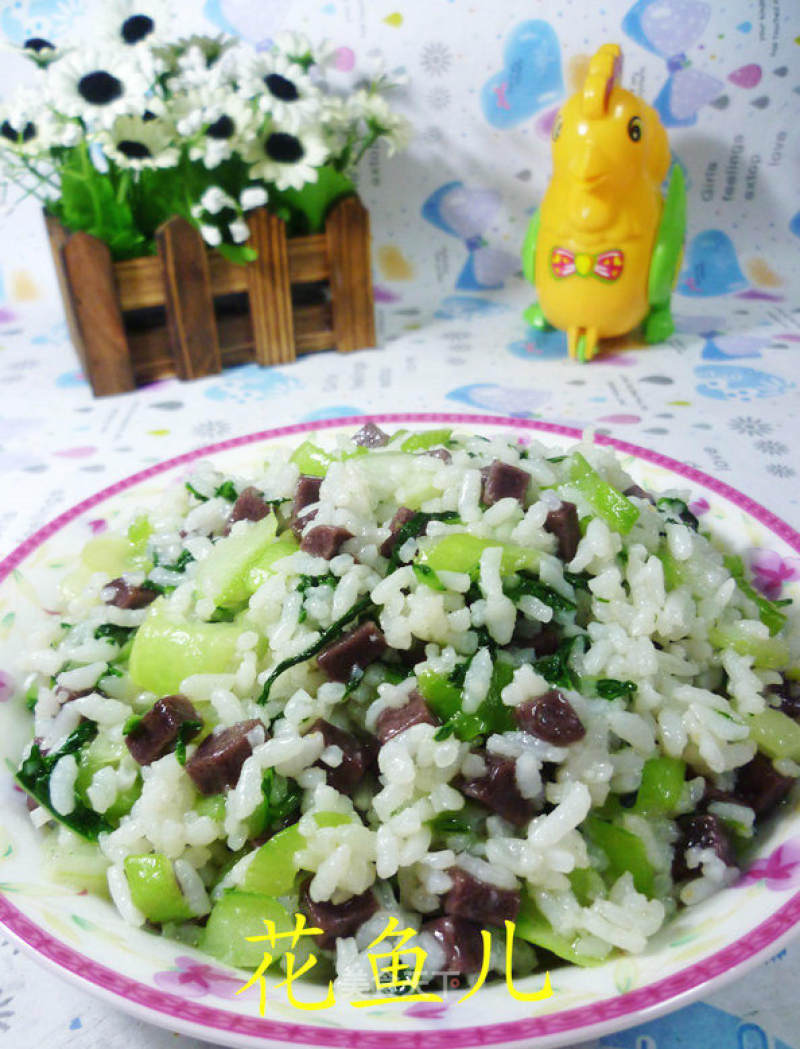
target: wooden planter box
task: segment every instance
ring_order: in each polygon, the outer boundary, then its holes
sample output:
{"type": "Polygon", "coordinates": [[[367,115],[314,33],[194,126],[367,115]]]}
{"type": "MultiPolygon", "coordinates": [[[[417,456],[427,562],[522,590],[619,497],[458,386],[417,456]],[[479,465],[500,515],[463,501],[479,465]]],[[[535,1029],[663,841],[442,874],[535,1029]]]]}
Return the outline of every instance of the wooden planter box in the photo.
{"type": "Polygon", "coordinates": [[[301,353],[333,349],[348,351],[375,345],[368,213],[357,197],[347,197],[331,210],[324,233],[287,239],[284,222],[261,208],[248,215],[252,246],[259,252],[257,261],[236,266],[205,245],[198,231],[181,216],[171,219],[157,231],[158,254],[113,263],[106,244],[85,232],[71,233],[52,215],[45,218],[71,336],[95,396],[119,393],[168,376],[190,379],[220,372],[223,367],[253,361],[263,365],[291,362],[301,353]]]}

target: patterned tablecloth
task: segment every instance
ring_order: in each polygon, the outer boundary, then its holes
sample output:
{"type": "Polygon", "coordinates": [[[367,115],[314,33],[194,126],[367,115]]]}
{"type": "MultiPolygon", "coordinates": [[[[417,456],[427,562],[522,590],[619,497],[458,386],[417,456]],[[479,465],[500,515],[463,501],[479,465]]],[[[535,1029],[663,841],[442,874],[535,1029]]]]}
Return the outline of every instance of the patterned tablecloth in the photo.
{"type": "MultiPolygon", "coordinates": [[[[590,5],[564,0],[557,12],[519,0],[470,5],[460,0],[404,0],[370,5],[360,0],[277,0],[268,4],[182,0],[173,6],[192,28],[235,31],[257,44],[285,25],[333,38],[342,72],[376,47],[411,76],[402,107],[419,130],[415,144],[404,158],[366,157],[360,189],[372,212],[380,349],[347,355],[319,354],[266,371],[249,364],[189,385],[169,380],[111,399],[93,400],[68,340],[38,214],[28,203],[0,223],[0,557],[59,511],[119,478],[199,445],[292,422],[385,411],[454,411],[536,418],[608,433],[696,466],[744,492],[800,529],[797,446],[800,441],[800,270],[797,266],[800,59],[796,0],[710,5],[692,0],[639,0],[634,4],[590,5]],[[548,168],[548,128],[586,53],[610,37],[626,47],[627,82],[658,106],[690,185],[690,219],[685,266],[674,303],[678,330],[667,344],[650,348],[623,339],[588,367],[569,362],[562,334],[537,335],[520,317],[531,296],[518,273],[517,253],[527,215],[541,194],[548,168]]],[[[0,1044],[51,1049],[200,1044],[131,1019],[41,968],[0,935],[0,1044]]],[[[796,980],[800,946],[795,944],[743,979],[678,1013],[596,1042],[611,1047],[799,1046],[796,980]]],[[[98,12],[102,0],[0,2],[0,28],[11,40],[56,35],[72,20],[98,12]]],[[[21,65],[2,59],[0,95],[21,75],[21,65]]],[[[800,577],[800,557],[773,566],[777,581],[800,577]]]]}

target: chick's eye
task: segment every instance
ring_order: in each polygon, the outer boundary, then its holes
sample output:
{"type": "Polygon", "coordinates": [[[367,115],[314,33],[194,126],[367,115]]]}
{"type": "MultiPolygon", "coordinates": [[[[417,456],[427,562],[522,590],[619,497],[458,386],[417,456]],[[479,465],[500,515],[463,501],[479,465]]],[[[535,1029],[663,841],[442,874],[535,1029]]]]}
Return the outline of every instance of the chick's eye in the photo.
{"type": "Polygon", "coordinates": [[[643,131],[641,117],[635,116],[630,119],[627,128],[629,138],[634,142],[638,142],[641,140],[643,131]]]}
{"type": "Polygon", "coordinates": [[[556,119],[552,131],[552,140],[555,141],[557,140],[561,132],[562,126],[562,119],[560,113],[556,119]]]}

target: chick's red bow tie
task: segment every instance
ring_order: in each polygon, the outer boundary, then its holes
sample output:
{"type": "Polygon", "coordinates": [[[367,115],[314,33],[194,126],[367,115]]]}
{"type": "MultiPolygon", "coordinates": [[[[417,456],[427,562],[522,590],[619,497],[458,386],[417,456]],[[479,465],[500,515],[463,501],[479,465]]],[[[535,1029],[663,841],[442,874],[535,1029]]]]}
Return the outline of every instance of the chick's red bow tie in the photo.
{"type": "Polygon", "coordinates": [[[595,255],[588,253],[573,253],[570,249],[560,248],[554,248],[551,255],[551,269],[554,276],[559,279],[568,277],[574,274],[585,277],[593,275],[610,282],[617,280],[623,271],[624,257],[622,251],[615,249],[595,255]]]}

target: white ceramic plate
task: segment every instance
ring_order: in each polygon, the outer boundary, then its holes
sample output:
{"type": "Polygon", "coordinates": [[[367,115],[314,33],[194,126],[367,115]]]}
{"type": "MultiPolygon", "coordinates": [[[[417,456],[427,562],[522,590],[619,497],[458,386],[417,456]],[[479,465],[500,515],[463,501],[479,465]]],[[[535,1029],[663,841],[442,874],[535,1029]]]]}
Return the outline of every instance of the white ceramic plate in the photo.
{"type": "MultiPolygon", "coordinates": [[[[552,972],[553,997],[541,1002],[516,1001],[503,983],[481,989],[468,1002],[457,1004],[460,993],[442,987],[442,1002],[410,1004],[401,997],[364,1010],[343,1001],[326,1010],[304,1011],[289,1004],[283,991],[269,990],[265,1018],[260,1018],[257,991],[234,996],[247,978],[188,948],[124,924],[109,903],[47,882],[41,872],[39,839],[28,818],[24,797],[15,787],[5,762],[16,764],[30,732],[30,718],[20,702],[0,702],[0,805],[0,922],[41,961],[130,1012],[171,1029],[235,1046],[337,1045],[378,1049],[534,1045],[542,1048],[580,1041],[649,1019],[707,993],[778,950],[800,923],[800,808],[787,812],[763,836],[756,862],[738,884],[690,910],[683,910],[653,941],[645,955],[617,958],[596,969],[561,968],[552,972]]],[[[15,618],[36,593],[47,594],[90,535],[130,513],[134,506],[151,505],[161,490],[200,458],[211,458],[218,467],[245,473],[274,442],[296,444],[309,435],[324,445],[337,431],[354,432],[365,420],[356,418],[300,425],[223,442],[154,466],[93,496],[41,529],[0,564],[0,698],[8,698],[15,654],[9,649],[15,618]]],[[[753,551],[762,576],[781,575],[779,558],[796,557],[800,550],[800,535],[765,509],[719,481],[657,454],[603,436],[597,442],[615,447],[626,469],[643,487],[687,489],[705,527],[738,551],[753,551]]],[[[387,428],[452,425],[465,431],[502,433],[563,448],[580,435],[562,426],[493,417],[428,414],[372,417],[387,428]]],[[[518,982],[520,990],[533,992],[541,986],[541,976],[518,982]]],[[[320,988],[310,987],[298,991],[312,1002],[320,988]]],[[[782,596],[800,596],[800,588],[788,586],[782,596]]]]}

